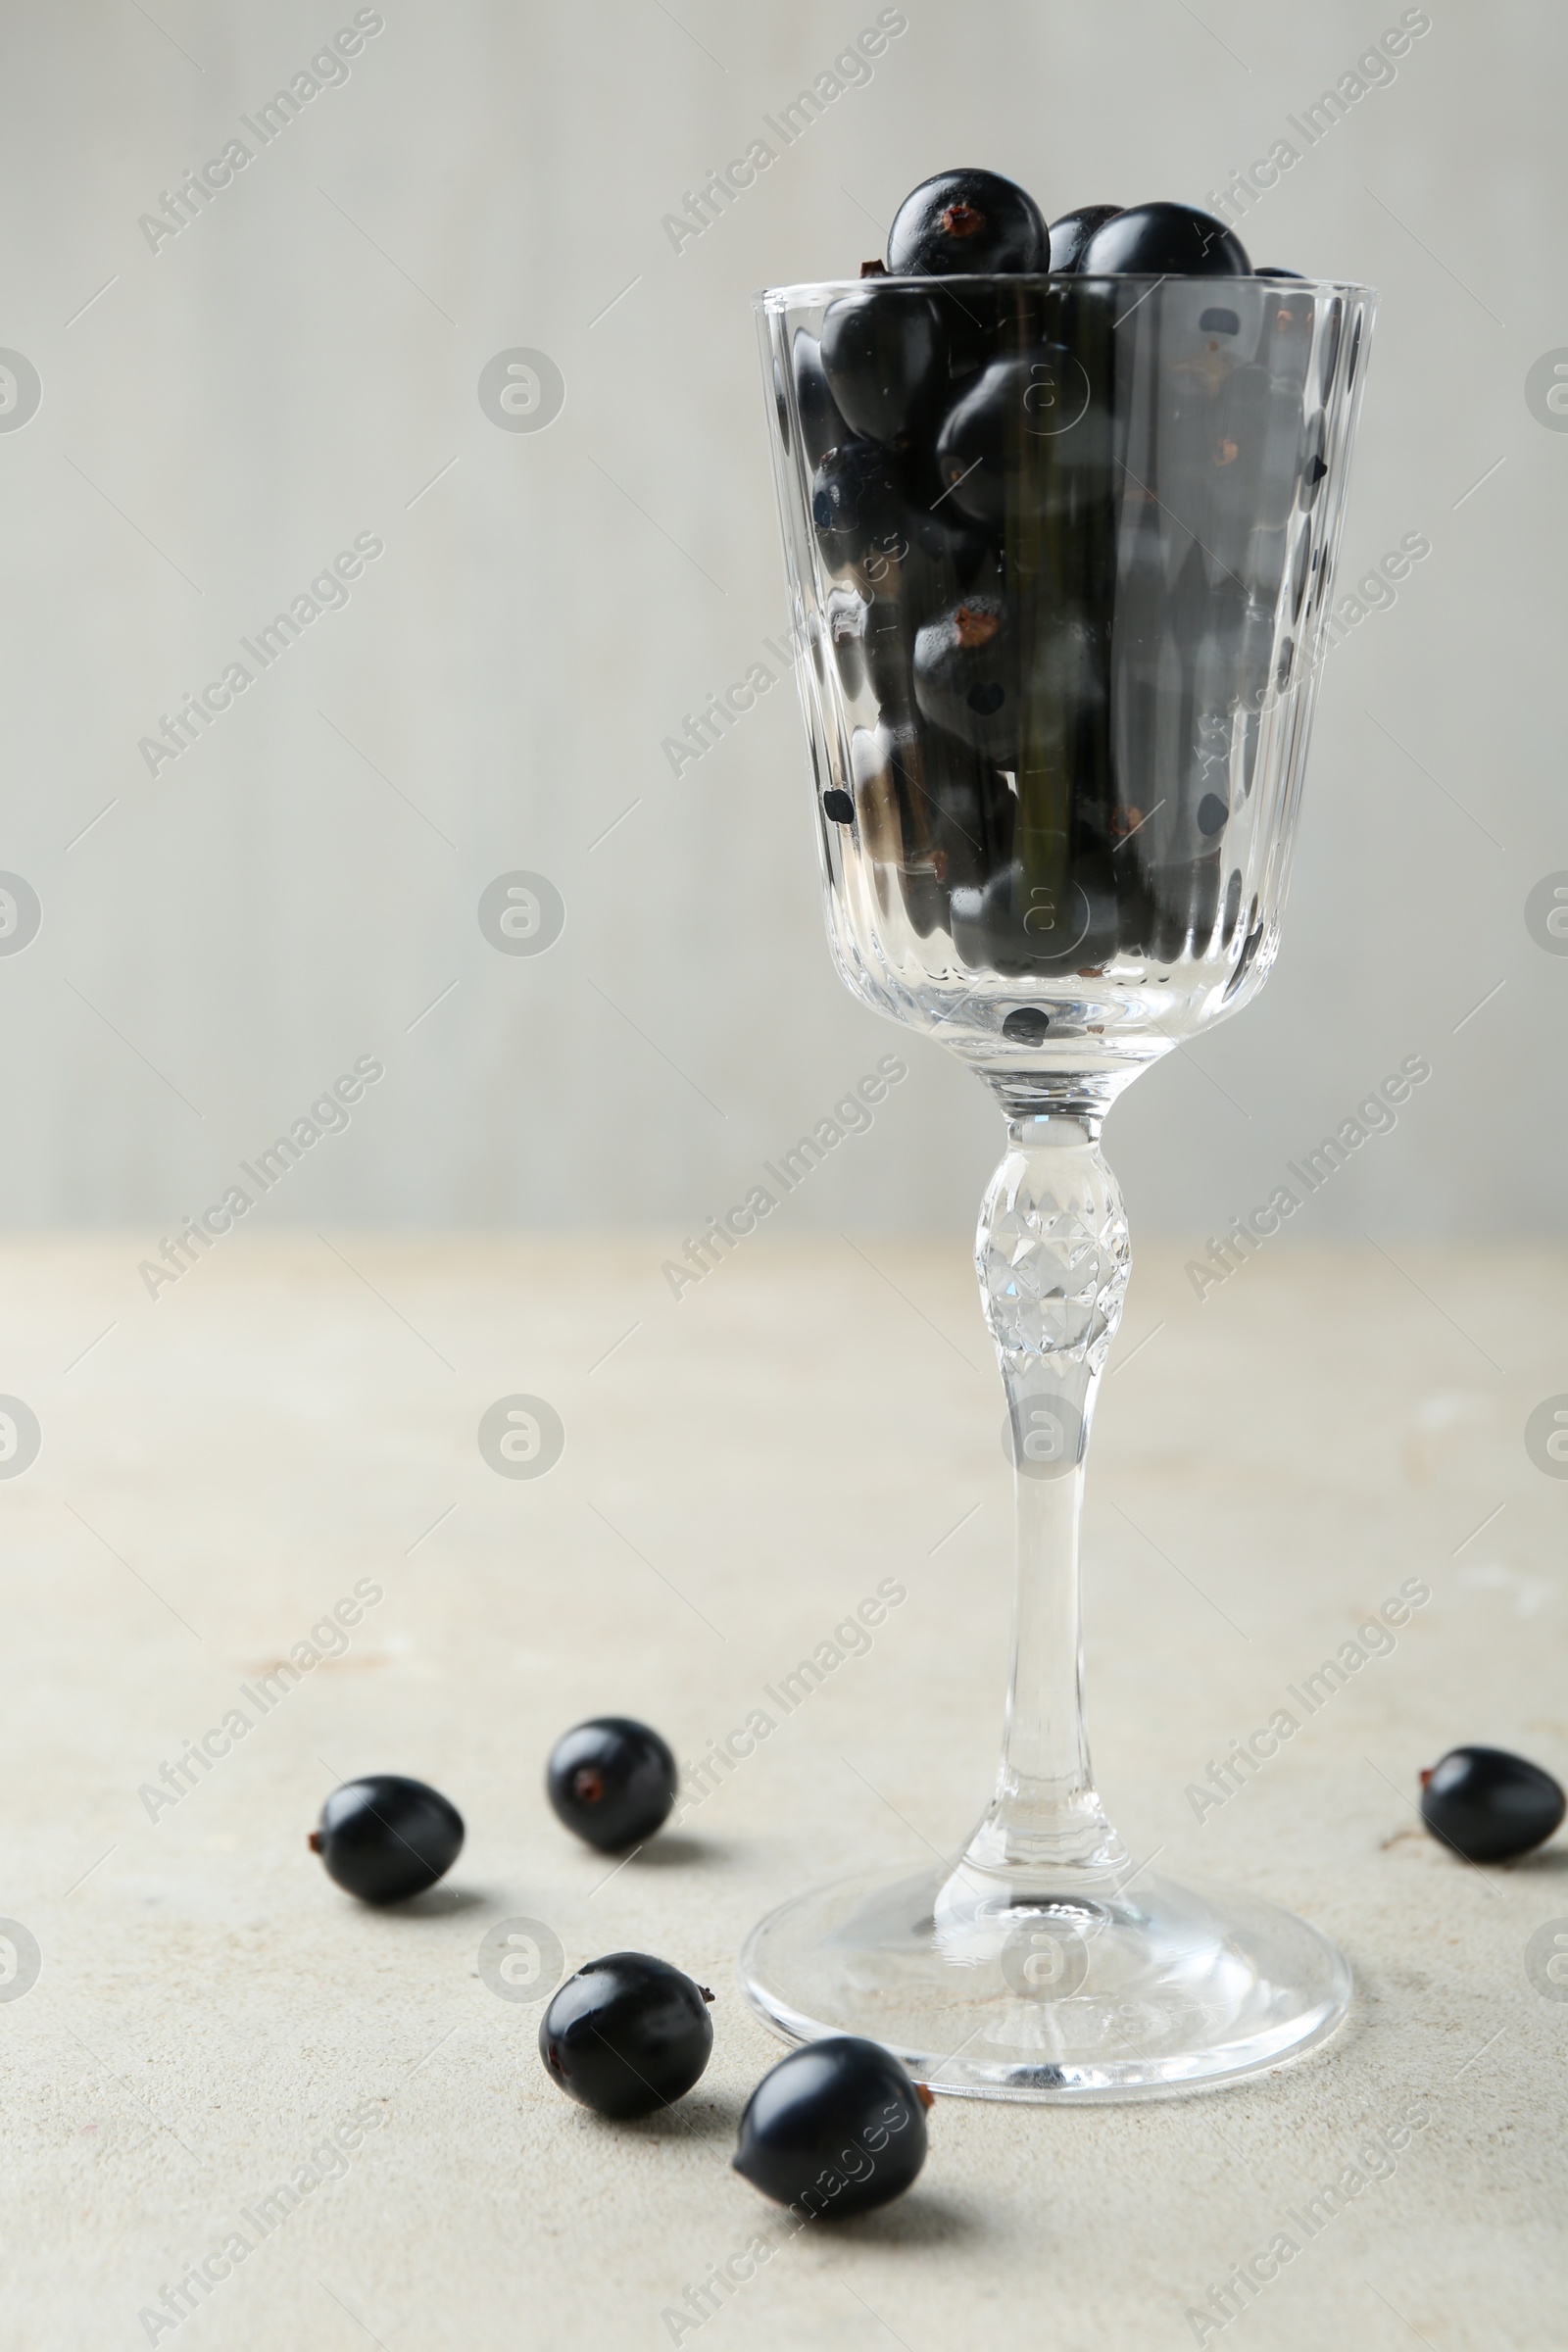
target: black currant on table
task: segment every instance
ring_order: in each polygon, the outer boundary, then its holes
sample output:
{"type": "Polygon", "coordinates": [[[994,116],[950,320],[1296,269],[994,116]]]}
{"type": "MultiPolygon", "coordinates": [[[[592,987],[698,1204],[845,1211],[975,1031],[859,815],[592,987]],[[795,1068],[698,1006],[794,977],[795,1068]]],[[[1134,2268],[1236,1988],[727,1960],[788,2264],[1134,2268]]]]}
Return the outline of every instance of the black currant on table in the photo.
{"type": "Polygon", "coordinates": [[[890,275],[943,276],[1045,271],[1050,262],[1050,230],[1036,203],[1020,186],[999,174],[976,168],[942,172],[917,186],[902,203],[890,230],[886,260],[890,275]]]}
{"type": "Polygon", "coordinates": [[[465,1839],[465,1824],[456,1807],[433,1788],[402,1775],[369,1775],[339,1786],[326,1799],[318,1829],[307,1839],[338,1886],[366,1901],[380,1904],[402,1901],[432,1886],[456,1861],[465,1839]]]}
{"type": "Polygon", "coordinates": [[[942,398],[948,382],[948,342],[942,313],[934,300],[906,289],[888,289],[873,285],[831,303],[824,315],[819,348],[822,368],[837,407],[855,433],[887,443],[918,424],[942,398]]]}
{"type": "Polygon", "coordinates": [[[1239,238],[1219,220],[1195,208],[1171,202],[1158,202],[1125,209],[1101,224],[1084,244],[1078,263],[1079,274],[1250,275],[1250,262],[1239,238]]]}
{"type": "Polygon", "coordinates": [[[1123,208],[1116,206],[1090,206],[1068,213],[1050,224],[1050,269],[1053,273],[1072,273],[1078,270],[1085,246],[1096,231],[1107,220],[1117,216],[1123,208]]]}
{"type": "Polygon", "coordinates": [[[675,1802],[678,1770],[671,1749],[659,1734],[636,1720],[607,1715],[578,1724],[556,1742],[548,1761],[546,1786],[550,1802],[561,1821],[588,1843],[605,1852],[618,1852],[648,1839],[662,1827],[675,1802]]]}
{"type": "Polygon", "coordinates": [[[1435,1767],[1421,1772],[1421,1815],[1430,1833],[1473,1863],[1501,1862],[1532,1850],[1550,1837],[1562,1822],[1568,1801],[1556,1779],[1529,1760],[1490,1746],[1472,1745],[1449,1750],[1435,1767]]]}
{"type": "Polygon", "coordinates": [[[927,2152],[926,2111],[933,2101],[926,2087],[913,2083],[897,2059],[879,2044],[857,2036],[831,2036],[787,2054],[757,2085],[741,2119],[733,2167],[770,2199],[821,2218],[844,2218],[879,2207],[907,2189],[919,2174],[927,2152]]]}
{"type": "Polygon", "coordinates": [[[539,2032],[539,2053],[552,2080],[574,2100],[605,2116],[624,2120],[644,2116],[672,2103],[692,2087],[707,2067],[713,2039],[709,2008],[713,1994],[666,1962],[640,1952],[614,1952],[586,1964],[561,1985],[547,2007],[539,2032]]]}

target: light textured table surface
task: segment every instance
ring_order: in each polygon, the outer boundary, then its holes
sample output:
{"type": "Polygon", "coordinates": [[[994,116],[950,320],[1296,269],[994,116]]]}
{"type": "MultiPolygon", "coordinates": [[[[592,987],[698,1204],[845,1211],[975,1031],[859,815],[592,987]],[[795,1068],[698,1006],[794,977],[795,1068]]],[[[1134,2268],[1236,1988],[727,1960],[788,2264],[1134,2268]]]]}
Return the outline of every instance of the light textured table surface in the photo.
{"type": "Polygon", "coordinates": [[[144,1239],[8,1243],[0,1387],[38,1414],[42,1452],[0,1492],[5,1619],[0,1911],[37,1940],[38,1982],[0,2006],[6,2150],[2,2340],[94,2352],[149,2341],[213,2352],[649,2347],[1172,2346],[1199,2340],[1189,2314],[1382,2132],[1407,2138],[1209,2342],[1384,2352],[1562,2345],[1564,2004],[1534,1989],[1525,1947],[1568,1903],[1568,1849],[1483,1874],[1457,1864],[1414,1827],[1415,1772],[1461,1740],[1496,1741],[1568,1774],[1563,1543],[1568,1488],[1535,1469],[1521,1440],[1529,1410],[1568,1385],[1568,1261],[1406,1246],[1398,1258],[1268,1251],[1199,1305],[1175,1250],[1143,1247],[1096,1434],[1087,1520],[1089,1689],[1099,1778],[1127,1841],[1172,1870],[1243,1881],[1308,1913],[1343,1944],[1357,1977],[1353,2017],[1326,2050],[1244,2086],[1169,2102],[1071,2111],[939,2101],[921,2182],[882,2214],[797,2234],[727,2167],[741,2104],[780,2049],[743,2008],[733,1963],[744,1930],[784,1893],[867,1858],[918,1862],[960,1839],[989,1790],[1004,1675],[1009,1562],[1001,1399],[963,1249],[873,1237],[747,1248],[676,1303],[661,1279],[659,1239],[408,1243],[340,1234],[228,1240],[152,1303],[135,1274],[144,1239]],[[485,1929],[514,1915],[552,1926],[571,1963],[625,1945],[662,1953],[716,1990],[714,2059],[693,2096],[658,2120],[612,2128],[561,2098],[534,2054],[538,2009],[495,1997],[476,1972],[485,1929]],[[642,1714],[692,1758],[889,1577],[908,1598],[710,1799],[615,1875],[554,1823],[540,1786],[550,1740],[588,1712],[642,1714]],[[332,1783],[370,1768],[428,1778],[465,1812],[469,1839],[450,1882],[405,1914],[375,1915],[336,1892],[303,1842],[332,1783]],[[1409,1578],[1432,1597],[1244,1790],[1197,1819],[1188,1788],[1409,1578]],[[174,1803],[150,1810],[140,1790],[253,1690],[363,1579],[384,1596],[174,1803]],[[480,1412],[515,1391],[553,1401],[567,1429],[564,1459],[537,1482],[496,1477],[475,1445],[480,1412]],[[250,2246],[176,2328],[139,2317],[237,2232],[250,2246]],[[701,2321],[688,2291],[761,2235],[769,2258],[701,2321]],[[298,2204],[263,2235],[257,2202],[298,2177],[298,2204]]]}

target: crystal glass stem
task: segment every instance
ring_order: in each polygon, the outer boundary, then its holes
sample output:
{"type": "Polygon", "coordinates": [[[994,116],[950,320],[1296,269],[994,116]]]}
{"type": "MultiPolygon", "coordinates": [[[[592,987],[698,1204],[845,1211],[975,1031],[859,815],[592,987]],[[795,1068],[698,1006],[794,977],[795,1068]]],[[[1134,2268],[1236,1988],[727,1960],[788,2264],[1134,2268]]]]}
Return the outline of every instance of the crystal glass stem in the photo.
{"type": "Polygon", "coordinates": [[[1099,1148],[1102,1108],[1080,1101],[1071,1108],[1016,1115],[1008,1121],[1008,1147],[986,1193],[975,1246],[983,1307],[998,1352],[1007,1400],[1015,1484],[1016,1590],[1010,1683],[1001,1763],[993,1801],[965,1850],[964,1865],[1049,1886],[1113,1879],[1127,1858],[1094,1788],[1083,1710],[1079,1541],[1085,1463],[1094,1407],[1131,1265],[1121,1192],[1099,1148]]]}

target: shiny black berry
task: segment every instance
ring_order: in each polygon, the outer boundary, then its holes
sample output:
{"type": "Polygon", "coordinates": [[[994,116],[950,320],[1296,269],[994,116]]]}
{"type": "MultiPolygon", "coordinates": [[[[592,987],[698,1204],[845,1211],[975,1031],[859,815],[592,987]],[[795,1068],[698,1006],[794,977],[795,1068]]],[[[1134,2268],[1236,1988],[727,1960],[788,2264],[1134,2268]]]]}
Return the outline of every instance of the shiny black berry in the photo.
{"type": "Polygon", "coordinates": [[[1467,1746],[1448,1751],[1435,1767],[1421,1773],[1421,1814],[1428,1831],[1471,1863],[1500,1862],[1529,1851],[1550,1838],[1563,1820],[1567,1800],[1559,1784],[1544,1770],[1509,1752],[1484,1746],[1467,1746]]]}
{"type": "Polygon", "coordinates": [[[435,1884],[454,1863],[465,1841],[465,1825],[456,1808],[439,1792],[418,1781],[395,1775],[371,1775],[340,1786],[326,1799],[318,1829],[307,1839],[336,1884],[367,1902],[389,1903],[416,1895],[435,1884]]]}
{"type": "Polygon", "coordinates": [[[811,480],[811,513],[821,549],[830,564],[841,566],[856,563],[873,549],[898,544],[905,508],[901,487],[888,452],[878,443],[864,439],[849,439],[824,453],[811,480]]]}
{"type": "Polygon", "coordinates": [[[1112,206],[1090,206],[1067,214],[1050,224],[1050,268],[1053,273],[1072,273],[1078,270],[1083,251],[1090,237],[1106,221],[1116,217],[1123,208],[1112,206]]]}
{"type": "Polygon", "coordinates": [[[939,308],[930,298],[906,289],[873,285],[832,303],[823,317],[820,344],[821,363],[835,403],[855,433],[889,442],[917,425],[945,392],[948,374],[947,337],[939,308]]]}
{"type": "Polygon", "coordinates": [[[630,1718],[607,1717],[580,1723],[558,1740],[549,1758],[546,1787],[550,1801],[561,1821],[590,1844],[606,1852],[619,1852],[652,1837],[667,1818],[676,1797],[677,1774],[675,1759],[666,1742],[654,1731],[630,1718]]]}
{"type": "Polygon", "coordinates": [[[622,2120],[646,2115],[678,2099],[701,2078],[710,2057],[713,2035],[708,2007],[713,1995],[665,1962],[639,1952],[615,1952],[589,1963],[563,1984],[548,2004],[539,2032],[539,2050],[548,2074],[570,2097],[601,2114],[622,2120]]]}
{"type": "Polygon", "coordinates": [[[914,683],[919,710],[930,721],[1001,764],[1009,764],[1018,742],[1021,723],[1021,676],[1017,614],[1010,599],[984,593],[965,600],[920,629],[915,639],[914,683]]]}
{"type": "Polygon", "coordinates": [[[850,437],[849,428],[835,402],[824,371],[818,340],[802,328],[795,334],[791,355],[791,369],[803,447],[808,463],[815,466],[825,452],[850,437]]]}
{"type": "Polygon", "coordinates": [[[1193,207],[1160,201],[1124,210],[1102,223],[1086,242],[1077,264],[1080,274],[1245,275],[1250,272],[1250,262],[1239,238],[1217,219],[1193,207]]]}
{"type": "MultiPolygon", "coordinates": [[[[1022,812],[1015,833],[1015,851],[1025,845],[1034,853],[1030,862],[1017,856],[977,890],[955,889],[951,901],[951,931],[956,953],[973,971],[996,971],[1010,979],[1054,976],[1100,966],[1115,948],[1117,925],[1116,876],[1104,856],[1087,844],[1070,857],[1061,836],[1021,842],[1022,812]]],[[[1005,1032],[1019,1042],[1038,1046],[1042,1039],[1019,1030],[1005,1032]]]]}
{"type": "Polygon", "coordinates": [[[853,823],[855,813],[853,801],[849,793],[840,788],[833,788],[824,793],[822,803],[824,813],[835,824],[848,825],[853,823]]]}
{"type": "Polygon", "coordinates": [[[995,360],[967,382],[945,417],[934,448],[943,505],[956,511],[954,522],[966,518],[987,527],[1003,523],[1012,504],[1038,512],[1068,494],[1068,477],[1088,464],[1108,467],[1109,445],[1103,412],[1090,412],[1090,384],[1082,365],[1062,346],[1041,343],[1015,355],[995,360]]]}
{"type": "Polygon", "coordinates": [[[1106,642],[1103,630],[1082,612],[1062,608],[1027,650],[1022,638],[1029,608],[1004,595],[972,593],[917,631],[912,677],[919,711],[931,722],[971,747],[1002,770],[1050,772],[1062,748],[1103,705],[1106,642]]]}
{"type": "Polygon", "coordinates": [[[835,2035],[794,2050],[769,2072],[754,2091],[741,2119],[734,2168],[770,2199],[813,2217],[841,2218],[874,2209],[908,2189],[920,2171],[927,2149],[925,2111],[931,2104],[931,2092],[913,2083],[894,2055],[869,2039],[835,2035]]]}
{"type": "Polygon", "coordinates": [[[967,168],[942,173],[918,185],[901,204],[888,237],[887,267],[891,275],[955,275],[1044,271],[1049,268],[1050,232],[1038,207],[1022,188],[995,172],[967,168]]]}

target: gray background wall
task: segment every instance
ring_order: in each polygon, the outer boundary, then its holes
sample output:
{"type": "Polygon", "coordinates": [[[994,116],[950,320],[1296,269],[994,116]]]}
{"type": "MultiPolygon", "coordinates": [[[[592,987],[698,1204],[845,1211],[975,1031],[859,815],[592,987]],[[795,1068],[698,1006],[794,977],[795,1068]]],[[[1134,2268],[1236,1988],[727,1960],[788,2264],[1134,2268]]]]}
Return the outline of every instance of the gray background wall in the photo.
{"type": "MultiPolygon", "coordinates": [[[[870,4],[625,0],[579,8],[386,0],[384,31],[181,233],[151,251],[137,220],[317,53],[353,7],[10,0],[0,147],[8,234],[0,340],[38,369],[42,406],[1,438],[0,865],[32,883],[44,926],[0,971],[7,1104],[0,1216],[172,1231],[361,1054],[388,1073],[263,1213],[402,1224],[666,1222],[690,1230],[898,1040],[837,986],[821,941],[804,747],[792,690],[773,691],[719,749],[673,777],[660,746],[707,693],[741,675],[785,614],[748,299],[760,282],[855,272],[908,186],[951,162],[982,161],[1024,179],[1047,209],[1168,194],[1202,202],[1401,18],[1399,6],[1129,0],[1111,8],[907,3],[907,31],[715,224],[676,253],[661,220],[877,16],[870,4]],[[136,744],[361,531],[386,553],[179,760],[150,777],[136,744]],[[564,936],[538,959],[497,955],[474,917],[485,883],[516,866],[546,872],[567,904],[564,936]],[[485,362],[514,345],[546,351],[565,377],[564,410],[543,432],[498,430],[475,392],[485,362]]],[[[1539,0],[1484,9],[1433,0],[1430,32],[1258,204],[1253,258],[1376,283],[1383,303],[1345,553],[1346,586],[1412,530],[1433,553],[1328,663],[1282,965],[1255,1009],[1143,1079],[1112,1126],[1116,1160],[1144,1228],[1214,1230],[1407,1054],[1430,1057],[1434,1078],[1297,1223],[1318,1236],[1563,1231],[1561,1053],[1568,962],[1532,943],[1523,906],[1539,877],[1568,865],[1562,781],[1560,546],[1568,437],[1531,414],[1526,372],[1568,339],[1560,117],[1568,24],[1539,0]]],[[[801,1221],[966,1227],[999,1139],[982,1090],[929,1046],[881,1116],[791,1203],[801,1221]]]]}

